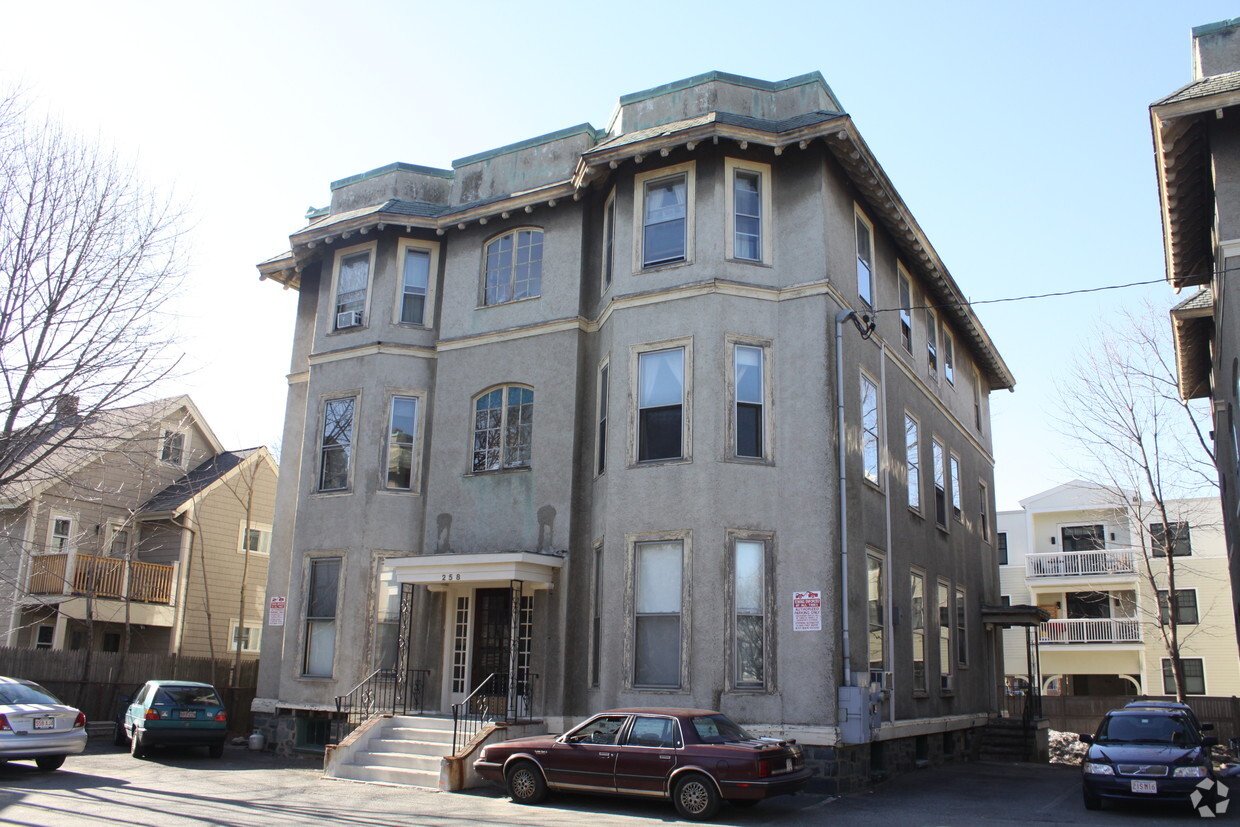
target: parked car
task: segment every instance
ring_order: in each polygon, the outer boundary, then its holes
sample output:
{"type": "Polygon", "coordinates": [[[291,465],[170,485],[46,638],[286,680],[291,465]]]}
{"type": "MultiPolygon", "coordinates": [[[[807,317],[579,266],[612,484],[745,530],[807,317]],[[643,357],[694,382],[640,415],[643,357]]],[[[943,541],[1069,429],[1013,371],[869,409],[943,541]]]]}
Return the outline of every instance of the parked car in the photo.
{"type": "Polygon", "coordinates": [[[86,716],[78,709],[63,704],[50,692],[34,682],[0,676],[0,763],[11,760],[33,760],[40,771],[54,771],[63,765],[66,756],[83,753],[87,743],[86,716]]]}
{"type": "Polygon", "coordinates": [[[1144,700],[1136,700],[1125,705],[1124,709],[1138,709],[1142,708],[1157,709],[1171,709],[1181,711],[1196,725],[1199,731],[1204,732],[1212,731],[1215,725],[1211,723],[1201,723],[1192,708],[1186,704],[1168,701],[1144,700]]]}
{"type": "Polygon", "coordinates": [[[753,737],[719,711],[654,708],[650,709],[619,709],[599,713],[565,734],[528,737],[485,746],[473,767],[482,778],[504,785],[513,802],[533,805],[543,800],[549,790],[614,794],[671,799],[681,817],[693,820],[710,819],[724,800],[739,806],[750,806],[767,797],[798,792],[813,774],[803,763],[803,751],[795,741],[753,737]]]}
{"type": "Polygon", "coordinates": [[[1155,799],[1190,802],[1190,797],[1202,780],[1214,777],[1210,749],[1218,742],[1214,736],[1202,736],[1194,718],[1179,709],[1143,706],[1114,710],[1106,714],[1094,735],[1082,734],[1079,739],[1090,745],[1083,762],[1083,798],[1086,809],[1100,809],[1106,800],[1148,800],[1155,799]]]}
{"type": "Polygon", "coordinates": [[[185,681],[153,680],[143,685],[132,698],[124,713],[122,724],[123,737],[128,738],[131,754],[136,758],[144,758],[150,748],[158,746],[206,746],[212,758],[222,757],[227,731],[227,714],[219,694],[211,684],[185,681]]]}

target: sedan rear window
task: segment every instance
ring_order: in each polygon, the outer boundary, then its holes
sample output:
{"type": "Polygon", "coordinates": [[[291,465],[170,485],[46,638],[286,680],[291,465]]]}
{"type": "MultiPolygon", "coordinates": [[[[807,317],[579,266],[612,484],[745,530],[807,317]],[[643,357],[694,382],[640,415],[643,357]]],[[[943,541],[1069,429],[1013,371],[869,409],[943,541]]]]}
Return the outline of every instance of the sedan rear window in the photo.
{"type": "Polygon", "coordinates": [[[155,697],[155,704],[166,704],[181,707],[219,707],[223,705],[216,691],[210,687],[176,686],[165,686],[160,688],[155,697]]]}
{"type": "Polygon", "coordinates": [[[10,705],[15,704],[53,704],[60,705],[61,703],[54,695],[39,685],[31,683],[20,683],[12,684],[0,684],[0,704],[10,705]]]}
{"type": "Polygon", "coordinates": [[[693,716],[692,722],[701,743],[721,743],[753,740],[751,736],[738,725],[722,714],[707,716],[693,716]]]}

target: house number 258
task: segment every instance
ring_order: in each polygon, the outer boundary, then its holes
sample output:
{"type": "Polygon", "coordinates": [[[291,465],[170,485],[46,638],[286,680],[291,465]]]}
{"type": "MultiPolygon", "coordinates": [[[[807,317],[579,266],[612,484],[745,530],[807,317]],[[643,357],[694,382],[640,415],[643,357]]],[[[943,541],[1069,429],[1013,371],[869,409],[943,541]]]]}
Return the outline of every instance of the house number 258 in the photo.
{"type": "Polygon", "coordinates": [[[441,574],[441,581],[458,581],[461,579],[461,575],[458,573],[448,573],[446,574],[441,574]]]}

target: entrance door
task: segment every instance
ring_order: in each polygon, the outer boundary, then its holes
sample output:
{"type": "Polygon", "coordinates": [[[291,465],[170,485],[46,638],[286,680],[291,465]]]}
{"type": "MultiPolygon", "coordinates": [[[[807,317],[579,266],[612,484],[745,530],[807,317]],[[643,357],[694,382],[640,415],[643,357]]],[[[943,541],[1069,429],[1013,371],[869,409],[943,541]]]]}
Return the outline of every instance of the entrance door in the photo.
{"type": "Polygon", "coordinates": [[[475,610],[473,626],[470,690],[477,687],[490,675],[495,675],[490,686],[480,694],[479,701],[485,700],[491,710],[504,710],[507,701],[511,651],[511,627],[512,623],[511,590],[503,588],[482,588],[475,590],[475,610]]]}

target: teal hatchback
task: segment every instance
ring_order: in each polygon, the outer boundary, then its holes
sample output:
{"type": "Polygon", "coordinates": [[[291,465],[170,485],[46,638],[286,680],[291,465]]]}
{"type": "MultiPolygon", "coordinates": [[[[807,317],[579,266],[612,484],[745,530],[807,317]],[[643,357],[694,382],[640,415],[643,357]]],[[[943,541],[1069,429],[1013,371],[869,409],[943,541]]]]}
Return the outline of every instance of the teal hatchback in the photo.
{"type": "Polygon", "coordinates": [[[124,713],[119,735],[128,739],[131,753],[135,758],[144,758],[152,746],[206,746],[214,759],[222,757],[227,731],[227,713],[217,690],[209,684],[185,681],[156,680],[145,683],[132,698],[124,713]]]}

